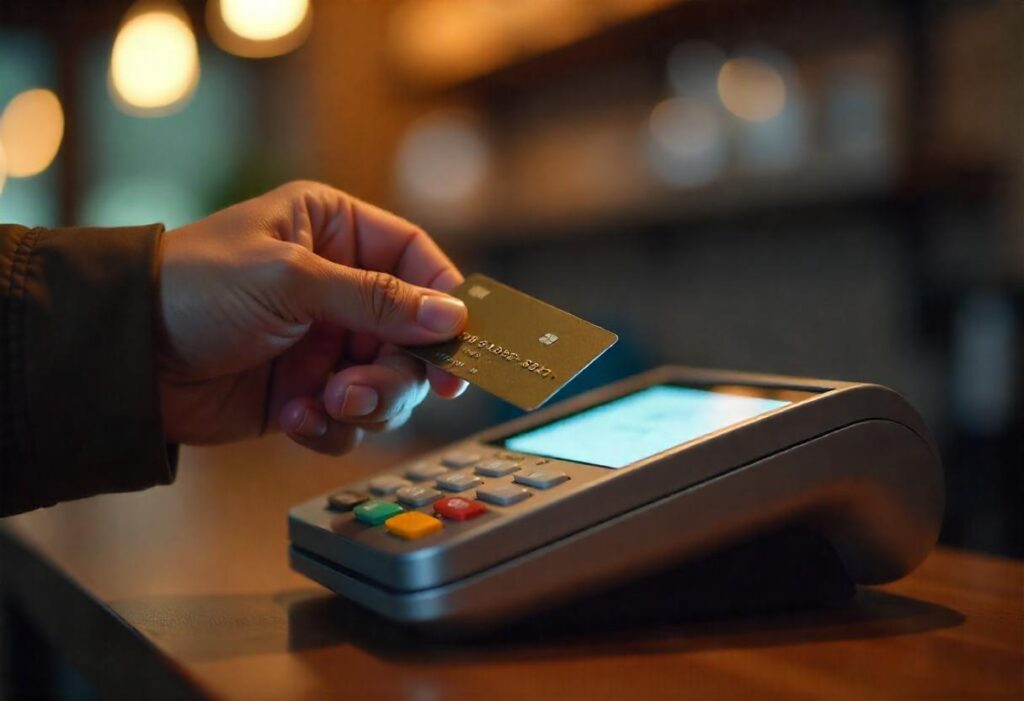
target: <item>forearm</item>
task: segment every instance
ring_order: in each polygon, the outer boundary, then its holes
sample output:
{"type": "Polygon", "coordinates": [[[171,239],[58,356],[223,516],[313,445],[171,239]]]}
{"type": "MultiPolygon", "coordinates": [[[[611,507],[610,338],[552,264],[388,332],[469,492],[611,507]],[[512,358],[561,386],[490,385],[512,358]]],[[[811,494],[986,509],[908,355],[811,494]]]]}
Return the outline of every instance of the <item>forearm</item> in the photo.
{"type": "Polygon", "coordinates": [[[156,308],[154,275],[155,255],[162,226],[121,229],[35,229],[0,224],[0,516],[104,492],[127,491],[170,482],[174,477],[164,447],[157,394],[154,330],[156,308]]]}

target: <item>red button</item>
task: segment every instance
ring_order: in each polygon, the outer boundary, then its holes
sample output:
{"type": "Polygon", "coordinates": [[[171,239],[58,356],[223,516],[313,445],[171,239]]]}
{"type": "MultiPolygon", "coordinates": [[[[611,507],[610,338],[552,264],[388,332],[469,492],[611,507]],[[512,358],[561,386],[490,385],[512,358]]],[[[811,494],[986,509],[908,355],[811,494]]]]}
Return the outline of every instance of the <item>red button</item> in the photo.
{"type": "Polygon", "coordinates": [[[435,512],[445,518],[457,521],[464,521],[481,515],[488,510],[482,503],[461,497],[448,497],[440,500],[434,503],[433,507],[435,512]]]}

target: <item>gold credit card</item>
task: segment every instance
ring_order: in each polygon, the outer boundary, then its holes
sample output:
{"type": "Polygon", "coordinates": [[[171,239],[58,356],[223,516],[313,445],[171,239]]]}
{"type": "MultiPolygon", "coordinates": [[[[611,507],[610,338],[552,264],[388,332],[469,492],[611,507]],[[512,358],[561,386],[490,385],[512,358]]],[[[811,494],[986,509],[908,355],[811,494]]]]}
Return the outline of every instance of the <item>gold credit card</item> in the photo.
{"type": "Polygon", "coordinates": [[[467,327],[457,338],[440,344],[404,347],[407,352],[524,409],[534,409],[541,405],[617,341],[617,335],[483,275],[474,274],[450,293],[465,302],[469,313],[467,327]]]}

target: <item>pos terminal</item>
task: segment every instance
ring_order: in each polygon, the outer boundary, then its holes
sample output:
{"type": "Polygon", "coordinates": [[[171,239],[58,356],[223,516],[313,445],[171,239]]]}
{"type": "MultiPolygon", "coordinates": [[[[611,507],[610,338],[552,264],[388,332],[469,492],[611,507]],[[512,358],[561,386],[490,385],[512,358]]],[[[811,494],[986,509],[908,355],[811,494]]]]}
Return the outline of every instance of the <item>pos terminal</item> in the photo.
{"type": "Polygon", "coordinates": [[[417,624],[445,621],[477,625],[510,620],[731,548],[793,526],[820,535],[851,582],[870,584],[896,580],[918,565],[936,541],[943,509],[943,480],[938,452],[920,416],[894,391],[877,385],[665,367],[608,386],[478,434],[293,507],[289,515],[291,567],[389,620],[417,624]]]}

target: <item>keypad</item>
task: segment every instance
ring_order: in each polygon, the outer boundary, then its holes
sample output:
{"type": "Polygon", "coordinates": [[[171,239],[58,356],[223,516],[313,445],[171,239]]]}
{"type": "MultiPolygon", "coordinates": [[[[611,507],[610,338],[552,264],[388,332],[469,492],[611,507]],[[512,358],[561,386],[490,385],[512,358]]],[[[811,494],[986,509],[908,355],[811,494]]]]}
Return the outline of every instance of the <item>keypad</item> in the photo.
{"type": "MultiPolygon", "coordinates": [[[[503,451],[480,451],[465,450],[451,452],[439,457],[423,459],[407,464],[401,473],[379,474],[362,483],[330,494],[327,499],[326,509],[343,514],[351,513],[357,522],[371,526],[385,525],[390,534],[408,540],[418,539],[439,531],[443,520],[463,522],[486,514],[490,507],[506,507],[521,504],[536,495],[533,491],[550,489],[570,479],[569,475],[557,469],[557,461],[503,451]],[[423,507],[433,510],[433,515],[424,513],[423,507]]],[[[495,512],[504,518],[508,513],[496,508],[495,512]]],[[[335,519],[349,519],[347,515],[337,515],[335,519]]]]}
{"type": "Polygon", "coordinates": [[[433,506],[434,511],[445,518],[456,521],[465,521],[482,515],[487,512],[487,507],[482,503],[462,497],[448,497],[435,502],[433,506]]]}
{"type": "Polygon", "coordinates": [[[442,458],[442,464],[447,467],[458,469],[468,467],[478,462],[482,458],[481,454],[464,451],[445,454],[442,458]]]}
{"type": "Polygon", "coordinates": [[[437,486],[445,490],[452,492],[461,492],[481,484],[481,479],[470,472],[453,472],[442,476],[437,479],[437,486]]]}
{"type": "Polygon", "coordinates": [[[366,501],[369,497],[365,494],[349,490],[345,490],[329,495],[327,499],[327,507],[335,511],[344,512],[351,511],[354,507],[366,501]]]}
{"type": "Polygon", "coordinates": [[[449,471],[446,467],[431,461],[421,461],[408,468],[405,474],[407,478],[419,482],[432,480],[449,471]]]}
{"type": "Polygon", "coordinates": [[[408,481],[395,475],[380,475],[370,480],[368,484],[371,492],[378,495],[388,495],[392,494],[402,487],[409,485],[408,481]]]}
{"type": "Polygon", "coordinates": [[[498,459],[492,459],[479,464],[475,469],[476,474],[488,477],[500,477],[517,471],[521,468],[514,461],[498,459]]]}
{"type": "Polygon", "coordinates": [[[541,469],[536,469],[529,471],[520,473],[515,475],[514,480],[515,482],[539,489],[547,489],[562,483],[568,480],[569,476],[565,473],[553,470],[541,469]]]}
{"type": "Polygon", "coordinates": [[[527,489],[511,484],[499,484],[478,488],[476,494],[479,499],[494,504],[504,506],[512,505],[520,502],[530,497],[531,493],[527,489]]]}
{"type": "Polygon", "coordinates": [[[353,511],[358,520],[368,525],[375,526],[381,524],[404,511],[402,507],[392,502],[376,500],[372,500],[363,503],[355,507],[353,511]]]}
{"type": "Polygon", "coordinates": [[[420,512],[405,512],[392,517],[385,521],[385,525],[389,532],[407,540],[414,540],[440,531],[443,527],[442,522],[436,518],[420,512]]]}
{"type": "Polygon", "coordinates": [[[434,502],[441,497],[442,493],[437,490],[425,485],[409,485],[398,489],[395,494],[400,502],[412,507],[419,507],[434,502]]]}

